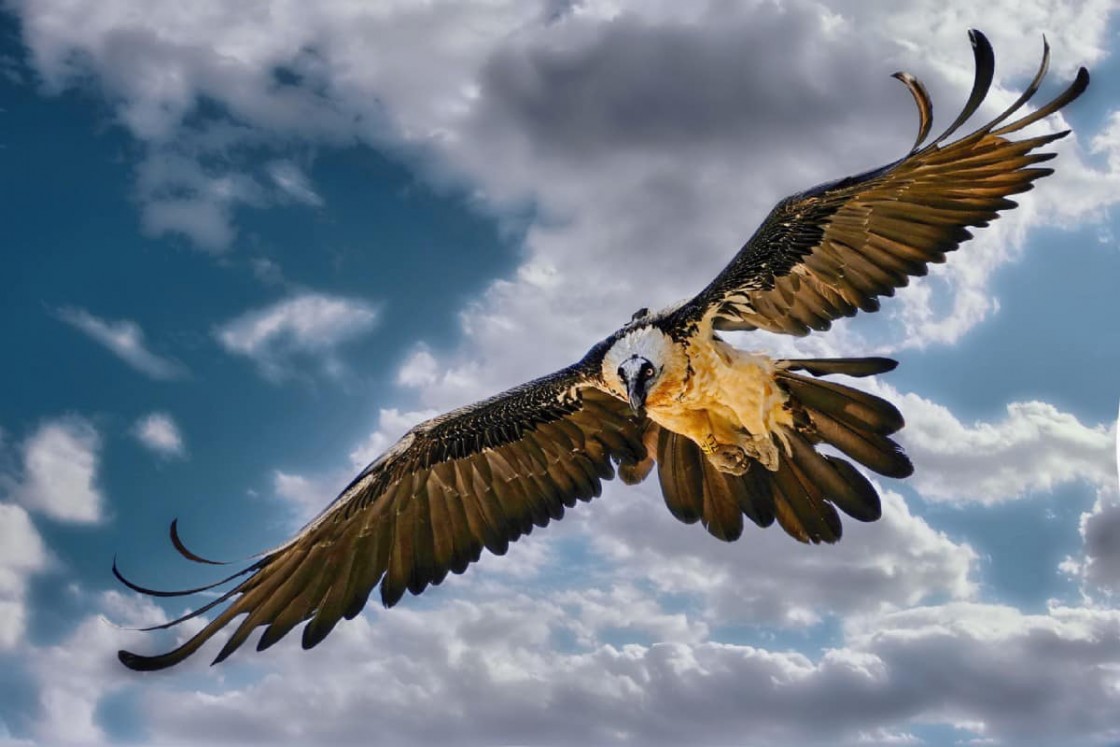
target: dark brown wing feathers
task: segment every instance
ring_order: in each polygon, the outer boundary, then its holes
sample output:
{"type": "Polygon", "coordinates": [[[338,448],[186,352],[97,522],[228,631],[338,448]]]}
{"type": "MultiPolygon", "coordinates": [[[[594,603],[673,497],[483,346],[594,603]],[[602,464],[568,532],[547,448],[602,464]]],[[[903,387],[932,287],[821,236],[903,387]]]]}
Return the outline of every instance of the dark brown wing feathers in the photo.
{"type": "Polygon", "coordinates": [[[919,112],[919,133],[913,149],[905,158],[887,166],[811,189],[780,202],[724,271],[709,286],[677,312],[678,322],[686,326],[707,318],[719,330],[761,329],[797,335],[827,329],[835,318],[878,309],[880,296],[890,296],[912,276],[925,275],[929,263],[944,261],[946,254],[971,237],[970,227],[983,227],[1016,204],[1009,196],[1029,190],[1035,180],[1051,173],[1051,168],[1037,167],[1055,154],[1033,152],[1068,133],[1058,132],[1015,141],[1006,138],[1069,104],[1084,91],[1090,79],[1082,67],[1070,86],[1054,99],[1028,115],[1006,122],[1035,95],[1048,67],[1049,49],[1046,43],[1038,73],[1016,102],[986,125],[953,142],[946,142],[982,104],[993,80],[994,60],[990,44],[980,32],[970,31],[977,69],[971,94],[959,116],[940,136],[923,146],[932,122],[932,104],[923,85],[907,73],[896,74],[913,96],[919,112]]]}
{"type": "MultiPolygon", "coordinates": [[[[449,572],[460,573],[486,549],[503,555],[511,541],[563,515],[565,507],[601,494],[601,481],[614,476],[614,462],[627,467],[646,459],[642,423],[632,419],[625,404],[587,384],[581,371],[572,368],[418,426],[395,447],[364,471],[338,500],[290,542],[224,581],[248,574],[248,578],[196,613],[201,614],[229,600],[229,605],[185,644],[166,654],[152,658],[121,651],[121,662],[136,670],[161,669],[181,661],[238,616],[245,615],[219,653],[216,662],[232,654],[258,627],[265,627],[257,648],[267,648],[305,620],[302,643],[309,648],[320,642],[342,617],[351,618],[360,612],[372,590],[379,585],[383,604],[393,606],[407,590],[417,595],[429,585],[440,583],[449,572]]],[[[113,565],[115,574],[136,591],[164,596],[203,591],[215,585],[177,592],[158,592],[127,581],[113,565]]],[[[205,562],[184,547],[173,527],[173,544],[188,559],[205,562]]]]}

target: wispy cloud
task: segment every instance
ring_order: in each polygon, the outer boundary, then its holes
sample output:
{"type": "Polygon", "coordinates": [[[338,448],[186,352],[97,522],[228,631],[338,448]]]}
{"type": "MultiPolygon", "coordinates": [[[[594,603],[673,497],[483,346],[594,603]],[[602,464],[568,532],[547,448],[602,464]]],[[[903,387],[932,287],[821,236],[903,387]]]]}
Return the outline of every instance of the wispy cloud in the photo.
{"type": "Polygon", "coordinates": [[[317,293],[301,293],[263,308],[249,311],[217,328],[214,335],[224,349],[231,353],[252,359],[266,378],[280,381],[292,372],[293,359],[300,357],[317,359],[327,373],[335,373],[342,367],[335,353],[340,345],[372,330],[375,326],[379,315],[376,307],[363,300],[317,293]]]}
{"type": "Polygon", "coordinates": [[[187,373],[185,367],[178,362],[158,355],[148,349],[143,331],[137,323],[131,320],[112,321],[100,318],[81,308],[65,307],[55,312],[58,318],[76,328],[108,349],[133,368],[154,379],[167,380],[185,377],[187,373]]]}
{"type": "Polygon", "coordinates": [[[286,197],[297,202],[316,207],[322,206],[324,202],[322,197],[314,190],[308,178],[298,166],[292,162],[287,160],[273,161],[268,167],[268,173],[273,182],[286,197]]]}
{"type": "Polygon", "coordinates": [[[153,412],[139,419],[132,428],[132,433],[143,446],[162,457],[181,457],[186,455],[185,443],[180,430],[175,420],[167,413],[161,412],[153,412]]]}

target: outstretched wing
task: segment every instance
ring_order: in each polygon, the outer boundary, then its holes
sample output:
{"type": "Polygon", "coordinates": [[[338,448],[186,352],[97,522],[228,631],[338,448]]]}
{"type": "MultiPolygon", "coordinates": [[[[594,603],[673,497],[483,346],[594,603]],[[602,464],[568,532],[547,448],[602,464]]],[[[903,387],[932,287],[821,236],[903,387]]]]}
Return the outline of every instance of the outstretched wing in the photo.
{"type": "Polygon", "coordinates": [[[1019,99],[990,123],[950,144],[942,145],[977,109],[986,96],[993,77],[994,59],[990,43],[979,31],[969,31],[977,69],[972,92],[962,112],[943,134],[922,148],[930,127],[933,106],[921,82],[906,73],[895,73],[910,89],[919,109],[920,127],[915,146],[907,156],[887,166],[820,186],[781,201],[727,267],[703,291],[676,312],[678,322],[688,327],[707,319],[717,330],[763,330],[798,335],[829,328],[833,319],[879,309],[878,295],[893,295],[894,289],[908,284],[908,276],[926,274],[928,262],[940,262],[972,234],[966,228],[986,226],[999,212],[1017,206],[1008,196],[1029,190],[1034,180],[1053,172],[1035,165],[1056,155],[1032,151],[1066,135],[1068,130],[1013,142],[1005,137],[1053,113],[1077,98],[1088,85],[1089,75],[1083,67],[1067,90],[1038,110],[999,127],[1034,96],[1046,72],[1050,55],[1047,44],[1036,76],[1019,99]]]}
{"type": "MultiPolygon", "coordinates": [[[[208,605],[156,629],[173,626],[229,602],[211,622],[177,649],[160,656],[142,656],[121,650],[120,661],[134,670],[157,670],[181,662],[239,615],[246,615],[215,659],[216,664],[237,649],[257,627],[265,626],[257,650],[269,647],[306,619],[302,642],[306,649],[319,643],[342,617],[356,617],[377,585],[385,606],[393,606],[407,590],[417,595],[430,584],[439,584],[449,572],[461,573],[487,549],[502,556],[510,542],[563,516],[564,508],[599,495],[602,481],[614,477],[614,463],[633,466],[647,456],[640,437],[643,424],[633,421],[625,404],[594,387],[578,365],[418,425],[359,475],[324,512],[287,543],[227,579],[207,587],[176,592],[151,591],[116,575],[132,589],[157,596],[177,596],[202,591],[248,574],[245,579],[208,605]]],[[[172,525],[172,542],[189,559],[208,563],[183,547],[172,525]]]]}

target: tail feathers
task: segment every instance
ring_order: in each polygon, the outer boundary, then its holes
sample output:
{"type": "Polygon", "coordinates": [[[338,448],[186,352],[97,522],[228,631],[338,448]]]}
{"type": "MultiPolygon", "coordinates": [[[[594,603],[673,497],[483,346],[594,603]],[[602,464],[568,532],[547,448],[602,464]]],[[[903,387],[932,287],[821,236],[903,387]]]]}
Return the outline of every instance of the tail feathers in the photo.
{"type": "Polygon", "coordinates": [[[882,515],[879,495],[870,482],[845,460],[820,454],[799,434],[793,432],[789,437],[793,461],[804,476],[821,490],[834,505],[852,518],[865,522],[877,520],[882,515]]]}
{"type": "Polygon", "coordinates": [[[851,517],[860,521],[869,522],[878,520],[882,514],[880,498],[877,492],[868,479],[844,459],[826,455],[825,459],[844,480],[856,497],[834,498],[835,504],[851,517]]]}
{"type": "Polygon", "coordinates": [[[730,474],[725,476],[735,493],[738,504],[743,514],[759,527],[766,528],[774,523],[777,511],[770,480],[770,473],[760,465],[753,465],[741,478],[730,474]]]}
{"type": "Polygon", "coordinates": [[[698,446],[686,437],[661,428],[658,443],[658,473],[664,499],[669,510],[677,519],[690,524],[698,521],[716,538],[730,542],[742,535],[744,515],[760,527],[767,527],[776,520],[792,536],[802,542],[835,542],[840,538],[842,531],[838,514],[830,503],[831,496],[794,461],[782,460],[778,472],[772,472],[755,462],[744,475],[735,475],[719,471],[703,454],[698,446]]]}
{"type": "MultiPolygon", "coordinates": [[[[796,520],[792,526],[782,523],[787,532],[803,542],[821,543],[833,543],[839,540],[842,534],[840,518],[832,504],[827,501],[820,485],[806,477],[795,460],[783,460],[774,474],[775,485],[780,494],[775,501],[777,506],[788,506],[792,515],[786,518],[796,520]],[[794,532],[800,526],[800,535],[794,532]]],[[[781,522],[783,514],[779,512],[778,517],[781,522]]]]}
{"type": "Polygon", "coordinates": [[[618,465],[617,474],[624,484],[629,485],[636,485],[642,482],[648,475],[654,464],[654,460],[651,456],[640,461],[631,463],[622,463],[618,465]]]}
{"type": "Polygon", "coordinates": [[[666,505],[675,518],[687,524],[695,523],[702,517],[704,509],[703,492],[703,471],[707,462],[699,448],[693,441],[661,427],[659,435],[657,458],[659,482],[666,505]]]}
{"type": "Polygon", "coordinates": [[[658,476],[666,506],[676,519],[688,524],[700,521],[713,536],[728,542],[738,539],[743,530],[743,514],[761,526],[767,526],[774,521],[774,510],[770,491],[757,483],[753,472],[766,470],[757,465],[745,475],[738,476],[721,472],[705,457],[699,447],[690,439],[663,428],[659,431],[657,456],[658,476]]]}
{"type": "Polygon", "coordinates": [[[743,517],[735,491],[732,487],[732,483],[740,483],[740,477],[720,472],[705,458],[701,457],[703,478],[703,512],[701,517],[704,527],[714,536],[726,542],[734,541],[741,536],[743,529],[743,517]]]}

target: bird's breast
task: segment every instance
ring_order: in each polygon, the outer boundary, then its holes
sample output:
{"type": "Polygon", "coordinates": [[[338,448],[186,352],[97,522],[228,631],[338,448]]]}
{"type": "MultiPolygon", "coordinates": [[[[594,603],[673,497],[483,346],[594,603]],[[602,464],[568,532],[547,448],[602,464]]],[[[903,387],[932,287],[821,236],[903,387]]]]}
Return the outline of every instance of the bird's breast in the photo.
{"type": "Polygon", "coordinates": [[[647,400],[647,412],[655,422],[700,443],[713,437],[720,443],[735,443],[745,435],[768,436],[778,426],[792,425],[792,416],[785,404],[788,398],[775,382],[773,361],[768,356],[740,351],[719,339],[690,344],[681,364],[662,373],[662,383],[647,400]]]}

